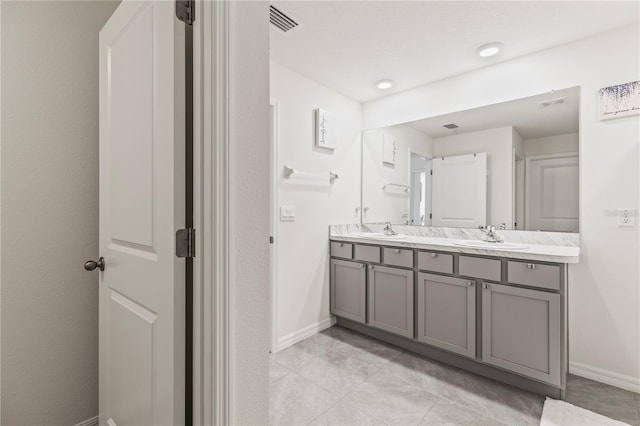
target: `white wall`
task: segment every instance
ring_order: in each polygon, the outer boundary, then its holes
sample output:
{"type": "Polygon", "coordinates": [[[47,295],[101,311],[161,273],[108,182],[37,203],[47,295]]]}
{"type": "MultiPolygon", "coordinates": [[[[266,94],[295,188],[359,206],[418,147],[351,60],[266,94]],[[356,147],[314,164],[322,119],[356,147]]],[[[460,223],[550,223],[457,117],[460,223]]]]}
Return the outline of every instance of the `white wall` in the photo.
{"type": "Polygon", "coordinates": [[[555,135],[542,138],[528,139],[524,140],[524,151],[526,156],[574,152],[578,152],[579,148],[579,140],[578,133],[571,133],[569,134],[555,135]]]}
{"type": "Polygon", "coordinates": [[[230,61],[229,66],[229,181],[229,229],[230,257],[229,273],[231,308],[230,340],[231,378],[231,425],[267,424],[268,418],[269,290],[269,173],[269,38],[268,3],[261,1],[229,2],[230,61]]]}
{"type": "Polygon", "coordinates": [[[640,73],[640,28],[636,25],[501,63],[363,104],[363,120],[366,128],[374,128],[530,96],[551,90],[581,86],[580,115],[580,202],[581,262],[570,267],[569,305],[570,351],[571,371],[640,392],[640,228],[622,228],[617,226],[616,217],[610,213],[618,207],[634,207],[637,212],[640,196],[640,154],[638,133],[640,117],[636,116],[600,122],[597,113],[597,92],[600,88],[637,80],[640,73]]]}
{"type": "Polygon", "coordinates": [[[410,185],[410,158],[411,152],[430,158],[433,156],[431,138],[427,135],[406,125],[397,125],[378,129],[373,129],[363,132],[363,150],[362,154],[363,174],[363,210],[363,223],[376,223],[389,221],[395,224],[404,224],[408,217],[410,205],[410,193],[394,188],[383,190],[382,187],[387,183],[394,183],[404,185],[410,185]],[[395,139],[396,145],[396,163],[392,166],[382,163],[383,135],[388,135],[395,139]]]}
{"type": "Polygon", "coordinates": [[[361,104],[300,75],[278,64],[271,62],[271,98],[278,103],[278,159],[276,171],[279,175],[278,194],[278,205],[292,205],[296,207],[296,220],[292,222],[278,222],[276,240],[278,277],[277,290],[277,337],[280,348],[306,336],[305,331],[311,333],[329,325],[329,273],[328,224],[353,223],[360,220],[355,208],[360,206],[360,164],[361,104]],[[334,152],[314,147],[314,111],[318,107],[332,112],[338,134],[337,148],[334,152]],[[284,165],[303,171],[324,174],[326,178],[312,179],[293,177],[285,179],[282,173],[284,165]],[[335,170],[340,177],[331,185],[328,180],[329,170],[335,170]]]}
{"type": "Polygon", "coordinates": [[[513,204],[512,155],[512,143],[513,135],[512,126],[499,128],[442,137],[433,139],[433,153],[435,157],[445,157],[483,152],[487,153],[487,170],[489,174],[487,178],[487,224],[497,225],[504,222],[508,229],[512,229],[513,222],[512,216],[513,204]]]}
{"type": "Polygon", "coordinates": [[[85,261],[98,256],[98,32],[116,7],[118,2],[2,2],[2,108],[1,211],[2,220],[1,299],[0,311],[2,331],[1,385],[2,425],[72,425],[98,414],[98,274],[85,272],[82,266],[85,261]]]}

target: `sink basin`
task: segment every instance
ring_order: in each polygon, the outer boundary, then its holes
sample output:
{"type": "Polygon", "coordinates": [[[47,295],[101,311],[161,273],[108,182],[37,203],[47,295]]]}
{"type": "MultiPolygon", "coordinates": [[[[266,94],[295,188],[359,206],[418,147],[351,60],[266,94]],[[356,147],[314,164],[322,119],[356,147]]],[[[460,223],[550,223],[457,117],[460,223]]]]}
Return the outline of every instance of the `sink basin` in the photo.
{"type": "Polygon", "coordinates": [[[403,235],[386,235],[383,233],[359,233],[358,236],[362,238],[381,239],[390,240],[394,240],[403,239],[407,237],[403,235]]]}
{"type": "Polygon", "coordinates": [[[453,242],[454,245],[467,247],[488,249],[499,250],[521,250],[526,249],[529,247],[522,244],[503,242],[490,242],[478,240],[460,240],[453,242]]]}

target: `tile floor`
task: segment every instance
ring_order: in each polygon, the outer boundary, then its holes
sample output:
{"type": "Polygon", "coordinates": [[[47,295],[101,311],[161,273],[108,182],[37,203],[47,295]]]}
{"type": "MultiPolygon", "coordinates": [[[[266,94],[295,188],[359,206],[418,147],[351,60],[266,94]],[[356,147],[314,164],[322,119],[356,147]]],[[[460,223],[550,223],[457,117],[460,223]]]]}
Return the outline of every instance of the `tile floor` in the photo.
{"type": "MultiPolygon", "coordinates": [[[[416,355],[360,334],[335,326],[284,350],[272,356],[270,362],[270,425],[535,425],[539,424],[544,398],[416,355]]],[[[567,402],[634,425],[640,425],[640,395],[571,375],[567,391],[567,402]]]]}

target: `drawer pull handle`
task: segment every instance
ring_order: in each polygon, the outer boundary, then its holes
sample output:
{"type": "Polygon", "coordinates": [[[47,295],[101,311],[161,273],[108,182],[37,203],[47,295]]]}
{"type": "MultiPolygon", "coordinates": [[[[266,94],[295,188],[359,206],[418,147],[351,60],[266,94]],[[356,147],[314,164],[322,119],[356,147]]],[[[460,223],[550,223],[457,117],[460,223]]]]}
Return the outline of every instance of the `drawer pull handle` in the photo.
{"type": "Polygon", "coordinates": [[[527,264],[527,268],[531,270],[533,270],[537,267],[536,266],[535,264],[528,263],[530,264],[527,264]]]}
{"type": "Polygon", "coordinates": [[[433,258],[435,258],[439,255],[436,253],[432,253],[429,255],[433,258]]]}
{"type": "Polygon", "coordinates": [[[394,249],[394,253],[396,254],[400,254],[400,249],[394,249]]]}
{"type": "Polygon", "coordinates": [[[489,285],[487,284],[483,284],[483,288],[485,289],[489,289],[489,285]]]}
{"type": "Polygon", "coordinates": [[[468,286],[474,286],[474,282],[473,281],[469,281],[468,284],[468,286]]]}

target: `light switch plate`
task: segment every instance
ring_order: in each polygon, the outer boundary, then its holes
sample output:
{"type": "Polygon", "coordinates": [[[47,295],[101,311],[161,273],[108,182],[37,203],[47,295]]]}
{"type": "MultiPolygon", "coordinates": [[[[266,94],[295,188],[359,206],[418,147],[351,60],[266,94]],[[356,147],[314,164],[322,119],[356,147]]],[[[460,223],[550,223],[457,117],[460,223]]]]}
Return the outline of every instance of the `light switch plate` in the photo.
{"type": "Polygon", "coordinates": [[[280,208],[280,220],[283,221],[295,221],[296,215],[296,207],[292,205],[282,205],[280,208]]]}

